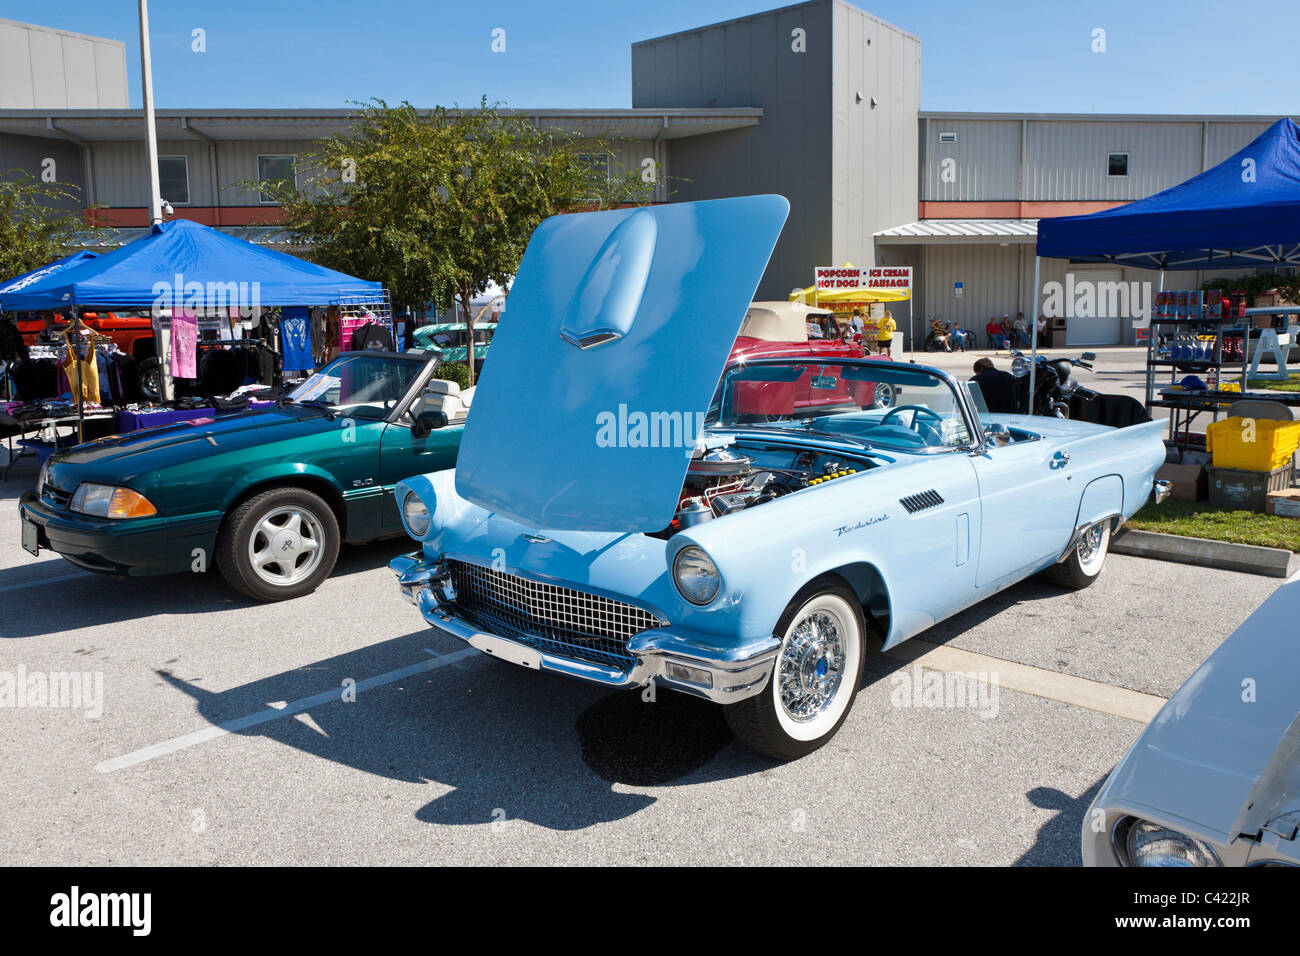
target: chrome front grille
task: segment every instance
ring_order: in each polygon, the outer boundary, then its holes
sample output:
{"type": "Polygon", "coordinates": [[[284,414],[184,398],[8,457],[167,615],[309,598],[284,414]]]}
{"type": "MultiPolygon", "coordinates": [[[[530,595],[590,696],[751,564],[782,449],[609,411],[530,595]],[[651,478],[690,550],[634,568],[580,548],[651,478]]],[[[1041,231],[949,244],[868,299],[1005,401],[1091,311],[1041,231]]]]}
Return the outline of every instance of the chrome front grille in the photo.
{"type": "Polygon", "coordinates": [[[563,586],[551,584],[449,558],[447,563],[456,593],[456,610],[477,627],[560,656],[627,670],[636,662],[626,648],[632,635],[667,624],[651,612],[631,604],[563,586]]]}

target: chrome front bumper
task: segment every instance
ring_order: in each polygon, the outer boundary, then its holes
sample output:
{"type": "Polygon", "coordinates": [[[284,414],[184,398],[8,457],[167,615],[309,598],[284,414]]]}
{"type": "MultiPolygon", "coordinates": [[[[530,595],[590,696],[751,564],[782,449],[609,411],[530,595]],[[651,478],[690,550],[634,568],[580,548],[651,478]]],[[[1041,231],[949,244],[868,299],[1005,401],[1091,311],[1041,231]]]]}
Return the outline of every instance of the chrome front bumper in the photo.
{"type": "Polygon", "coordinates": [[[665,627],[636,634],[628,643],[628,653],[637,661],[628,671],[559,656],[509,638],[485,632],[457,615],[454,602],[448,598],[447,572],[418,552],[393,559],[389,564],[406,599],[416,606],[429,624],[487,653],[529,668],[549,671],[614,688],[634,688],[652,683],[720,703],[732,703],[759,693],[766,687],[781,643],[774,635],[739,648],[718,648],[705,645],[665,627]]]}

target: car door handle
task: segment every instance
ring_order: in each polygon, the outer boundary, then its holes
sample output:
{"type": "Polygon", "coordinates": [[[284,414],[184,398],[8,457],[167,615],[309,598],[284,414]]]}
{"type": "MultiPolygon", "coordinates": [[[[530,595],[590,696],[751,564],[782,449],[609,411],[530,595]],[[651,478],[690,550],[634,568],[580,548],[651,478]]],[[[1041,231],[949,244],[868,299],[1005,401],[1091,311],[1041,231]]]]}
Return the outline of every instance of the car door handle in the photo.
{"type": "Polygon", "coordinates": [[[1055,470],[1065,467],[1069,463],[1071,455],[1067,452],[1061,451],[1057,451],[1053,456],[1050,463],[1050,467],[1055,470]]]}

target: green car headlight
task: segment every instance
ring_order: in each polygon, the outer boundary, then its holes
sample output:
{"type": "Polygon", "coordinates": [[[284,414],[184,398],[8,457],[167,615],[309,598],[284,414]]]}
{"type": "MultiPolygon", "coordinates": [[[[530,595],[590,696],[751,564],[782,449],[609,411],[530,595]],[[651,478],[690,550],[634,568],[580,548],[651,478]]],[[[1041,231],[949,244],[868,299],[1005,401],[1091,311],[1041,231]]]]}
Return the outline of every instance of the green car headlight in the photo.
{"type": "Polygon", "coordinates": [[[410,535],[416,538],[422,538],[428,531],[431,525],[431,516],[427,507],[415,492],[408,492],[403,501],[402,509],[403,519],[410,535]]]}
{"type": "Polygon", "coordinates": [[[1126,817],[1117,824],[1113,832],[1113,848],[1120,862],[1126,866],[1139,867],[1218,867],[1222,865],[1212,848],[1206,843],[1171,828],[1134,817],[1126,817]]]}
{"type": "Polygon", "coordinates": [[[121,519],[152,516],[157,514],[156,508],[147,498],[128,488],[88,482],[79,484],[69,504],[69,510],[90,516],[114,519],[121,519]]]}
{"type": "Polygon", "coordinates": [[[694,604],[703,605],[707,604],[715,598],[720,588],[721,580],[717,567],[705,551],[696,546],[686,546],[678,552],[673,562],[673,577],[679,591],[685,599],[694,604]]]}

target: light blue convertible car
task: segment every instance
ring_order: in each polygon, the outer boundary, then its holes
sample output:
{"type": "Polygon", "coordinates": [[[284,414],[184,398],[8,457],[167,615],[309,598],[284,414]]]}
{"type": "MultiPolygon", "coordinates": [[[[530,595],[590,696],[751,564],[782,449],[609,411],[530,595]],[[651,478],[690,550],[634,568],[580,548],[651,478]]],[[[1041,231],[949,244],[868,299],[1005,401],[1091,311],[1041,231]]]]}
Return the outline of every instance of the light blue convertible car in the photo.
{"type": "Polygon", "coordinates": [[[397,487],[406,528],[422,549],[391,562],[402,590],[431,625],[507,662],[621,688],[655,684],[722,703],[736,736],[763,754],[793,760],[825,744],[851,709],[869,646],[892,646],[1029,575],[1045,571],[1068,586],[1085,587],[1101,572],[1111,533],[1149,498],[1164,451],[1159,422],[1118,429],[1066,420],[987,415],[971,386],[927,366],[844,358],[786,357],[728,363],[728,355],[789,209],[779,195],[559,216],[540,225],[528,247],[511,293],[511,321],[497,333],[464,434],[456,469],[409,479],[397,487]]]}

